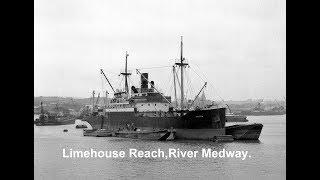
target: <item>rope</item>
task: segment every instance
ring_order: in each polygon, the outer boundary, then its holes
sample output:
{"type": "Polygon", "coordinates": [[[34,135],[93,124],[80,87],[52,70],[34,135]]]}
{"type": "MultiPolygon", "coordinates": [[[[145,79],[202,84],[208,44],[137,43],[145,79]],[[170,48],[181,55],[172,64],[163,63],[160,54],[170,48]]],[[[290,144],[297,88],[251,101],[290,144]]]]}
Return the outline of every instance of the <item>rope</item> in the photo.
{"type": "Polygon", "coordinates": [[[155,67],[143,68],[135,68],[140,70],[149,69],[154,69],[168,67],[173,67],[171,66],[159,66],[155,67]]]}
{"type": "MultiPolygon", "coordinates": [[[[216,91],[217,92],[217,96],[224,102],[224,100],[219,94],[218,90],[214,87],[212,87],[214,86],[210,84],[212,83],[208,83],[210,87],[211,85],[212,89],[216,91]]],[[[201,80],[205,81],[204,78],[203,78],[195,71],[191,68],[189,69],[192,69],[195,73],[201,80]]],[[[199,66],[194,63],[199,69],[200,69],[199,66]]],[[[204,74],[203,76],[207,79],[204,74]]]]}
{"type": "Polygon", "coordinates": [[[171,84],[174,84],[170,82],[173,80],[173,79],[170,73],[168,73],[169,75],[169,82],[165,84],[167,84],[165,89],[168,94],[170,92],[171,94],[170,90],[173,85],[171,84]],[[168,89],[168,87],[169,87],[169,88],[168,89]]]}

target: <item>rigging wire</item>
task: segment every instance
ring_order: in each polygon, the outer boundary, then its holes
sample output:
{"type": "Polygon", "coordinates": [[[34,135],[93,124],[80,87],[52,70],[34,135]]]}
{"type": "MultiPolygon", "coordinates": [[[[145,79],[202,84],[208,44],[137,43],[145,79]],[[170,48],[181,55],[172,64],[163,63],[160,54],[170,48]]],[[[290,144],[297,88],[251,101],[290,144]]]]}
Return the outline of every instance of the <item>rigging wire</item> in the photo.
{"type": "MultiPolygon", "coordinates": [[[[212,87],[212,89],[216,91],[218,97],[224,102],[224,100],[219,94],[218,90],[210,83],[207,84],[212,87]]],[[[205,82],[204,78],[199,75],[196,71],[191,68],[189,69],[192,69],[199,78],[205,82]]],[[[195,64],[197,66],[194,62],[193,64],[195,64]]],[[[198,67],[200,70],[199,66],[198,67]]],[[[207,79],[205,76],[204,77],[207,79]]]]}
{"type": "Polygon", "coordinates": [[[103,67],[105,68],[99,68],[101,69],[106,73],[116,75],[120,74],[119,73],[114,71],[114,69],[107,68],[103,67]]]}
{"type": "Polygon", "coordinates": [[[134,84],[134,83],[131,78],[128,78],[128,79],[131,84],[132,87],[134,84]]]}
{"type": "Polygon", "coordinates": [[[123,76],[121,80],[119,76],[119,75],[120,74],[112,71],[107,70],[109,71],[105,71],[103,68],[102,70],[106,73],[104,74],[108,74],[108,78],[111,83],[111,84],[115,85],[119,84],[119,85],[118,87],[114,87],[116,91],[116,89],[121,89],[121,82],[122,82],[124,77],[123,76]]]}
{"type": "Polygon", "coordinates": [[[124,81],[124,77],[121,77],[119,83],[119,90],[121,91],[122,88],[121,87],[122,82],[124,81]]]}
{"type": "Polygon", "coordinates": [[[173,79],[170,73],[168,73],[169,75],[169,79],[168,77],[169,81],[170,82],[166,83],[165,82],[166,86],[165,92],[169,93],[170,91],[170,95],[171,94],[170,90],[172,86],[172,83],[171,82],[173,79]],[[168,89],[168,87],[169,87],[169,88],[168,89]]]}
{"type": "Polygon", "coordinates": [[[189,94],[190,97],[188,98],[192,98],[192,94],[194,94],[195,90],[193,87],[191,78],[190,77],[190,71],[186,71],[187,82],[188,84],[188,90],[189,88],[188,92],[190,92],[190,96],[189,94]]]}
{"type": "MultiPolygon", "coordinates": [[[[190,86],[191,88],[190,84],[189,79],[190,81],[189,77],[189,73],[188,75],[187,70],[183,71],[185,72],[186,82],[186,93],[185,91],[186,97],[185,96],[187,102],[187,100],[189,95],[188,94],[190,91],[190,86]]],[[[191,94],[190,92],[190,96],[191,98],[191,94]]]]}
{"type": "Polygon", "coordinates": [[[150,69],[154,69],[168,67],[173,67],[171,66],[155,66],[157,67],[153,67],[141,68],[136,68],[140,70],[150,69]]]}

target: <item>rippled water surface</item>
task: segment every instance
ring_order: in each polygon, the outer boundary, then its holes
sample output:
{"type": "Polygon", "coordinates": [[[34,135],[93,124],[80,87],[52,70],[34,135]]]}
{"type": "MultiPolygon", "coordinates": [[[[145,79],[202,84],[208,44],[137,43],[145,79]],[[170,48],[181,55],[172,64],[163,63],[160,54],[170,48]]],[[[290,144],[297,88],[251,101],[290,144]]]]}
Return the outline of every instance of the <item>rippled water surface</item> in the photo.
{"type": "MultiPolygon", "coordinates": [[[[34,173],[35,179],[247,179],[286,179],[286,115],[282,116],[249,116],[248,118],[250,123],[257,122],[264,125],[259,142],[240,142],[218,143],[206,141],[171,141],[163,142],[116,138],[112,137],[83,137],[82,133],[82,129],[75,129],[75,125],[51,126],[34,127],[34,173]],[[230,151],[234,150],[243,151],[247,151],[251,158],[247,158],[243,160],[235,158],[204,158],[200,157],[192,158],[131,158],[127,157],[123,158],[63,158],[63,149],[70,150],[88,150],[91,148],[100,151],[116,150],[119,151],[123,150],[127,153],[130,148],[134,148],[143,151],[160,149],[167,152],[169,148],[174,148],[182,150],[196,150],[201,152],[201,148],[210,148],[217,151],[224,149],[230,151]],[[68,129],[68,132],[63,132],[64,129],[68,129]]],[[[77,119],[76,124],[80,122],[77,119]]]]}

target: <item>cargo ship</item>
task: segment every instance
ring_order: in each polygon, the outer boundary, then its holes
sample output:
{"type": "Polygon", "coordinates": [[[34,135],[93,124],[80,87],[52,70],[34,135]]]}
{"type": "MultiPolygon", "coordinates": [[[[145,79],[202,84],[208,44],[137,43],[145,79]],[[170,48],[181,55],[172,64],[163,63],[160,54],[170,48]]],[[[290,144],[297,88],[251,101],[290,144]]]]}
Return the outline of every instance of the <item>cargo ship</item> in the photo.
{"type": "Polygon", "coordinates": [[[75,116],[70,115],[66,115],[59,113],[53,113],[45,112],[43,108],[42,102],[41,101],[40,109],[40,113],[39,118],[35,119],[34,124],[37,126],[50,126],[63,125],[74,124],[76,119],[75,116]]]}
{"type": "Polygon", "coordinates": [[[114,97],[103,107],[98,108],[88,116],[84,116],[82,120],[87,122],[91,125],[93,129],[103,129],[115,131],[119,134],[123,134],[127,131],[126,127],[130,125],[134,126],[136,131],[140,131],[139,135],[144,132],[164,132],[162,130],[175,129],[175,139],[195,139],[208,140],[213,138],[214,136],[225,135],[226,107],[222,105],[211,105],[201,108],[193,106],[193,103],[207,85],[206,81],[191,103],[186,102],[184,87],[184,71],[189,65],[183,56],[183,42],[181,36],[180,51],[180,58],[172,67],[174,82],[175,102],[181,101],[173,105],[171,100],[171,96],[166,96],[156,88],[155,82],[151,81],[148,73],[141,73],[138,69],[136,70],[140,77],[140,87],[131,86],[129,92],[128,77],[132,74],[127,71],[127,59],[128,55],[126,52],[125,61],[125,71],[120,74],[124,76],[124,91],[115,91],[112,85],[105,74],[102,69],[100,71],[113,91],[114,97]],[[180,98],[178,101],[176,83],[179,84],[180,98]],[[179,68],[181,74],[179,79],[176,68],[179,68]]]}

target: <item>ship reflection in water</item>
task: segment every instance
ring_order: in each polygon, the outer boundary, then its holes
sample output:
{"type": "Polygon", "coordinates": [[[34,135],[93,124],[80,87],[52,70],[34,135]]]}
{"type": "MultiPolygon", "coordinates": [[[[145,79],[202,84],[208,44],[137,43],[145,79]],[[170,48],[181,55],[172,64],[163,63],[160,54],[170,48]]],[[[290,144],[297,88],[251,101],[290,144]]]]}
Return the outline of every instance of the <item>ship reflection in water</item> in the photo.
{"type": "MultiPolygon", "coordinates": [[[[75,129],[76,124],[56,126],[34,126],[34,171],[35,179],[172,179],[176,178],[181,179],[219,179],[250,179],[286,179],[286,115],[279,116],[247,116],[251,123],[263,123],[263,130],[258,141],[237,141],[225,143],[218,143],[209,141],[189,140],[165,141],[150,141],[124,138],[108,137],[102,137],[100,138],[83,136],[83,129],[75,129]],[[161,149],[166,151],[170,148],[191,151],[198,150],[199,152],[203,148],[210,148],[217,151],[224,149],[230,151],[247,151],[251,157],[244,160],[233,158],[175,158],[171,159],[159,158],[132,158],[114,159],[110,158],[66,159],[62,157],[62,152],[63,148],[77,150],[88,150],[92,148],[98,151],[114,150],[127,152],[131,148],[145,151],[161,149]],[[67,133],[63,132],[63,129],[68,129],[67,133]]],[[[227,125],[232,125],[232,123],[227,123],[227,125]]]]}

